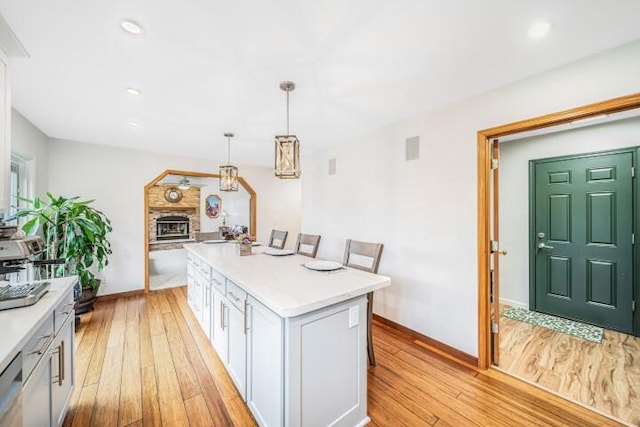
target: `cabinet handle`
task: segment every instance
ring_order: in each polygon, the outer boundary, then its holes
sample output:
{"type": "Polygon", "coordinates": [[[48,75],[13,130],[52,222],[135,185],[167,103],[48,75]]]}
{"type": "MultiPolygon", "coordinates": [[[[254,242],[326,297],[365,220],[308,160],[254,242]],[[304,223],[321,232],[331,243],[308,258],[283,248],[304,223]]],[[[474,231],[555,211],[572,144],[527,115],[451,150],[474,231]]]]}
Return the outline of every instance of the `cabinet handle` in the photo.
{"type": "Polygon", "coordinates": [[[223,314],[223,329],[227,327],[228,327],[228,322],[225,322],[225,318],[228,319],[228,312],[229,314],[228,308],[227,306],[223,304],[223,309],[224,307],[223,314]],[[226,317],[225,315],[226,312],[226,317]]]}
{"type": "Polygon", "coordinates": [[[72,310],[75,305],[75,302],[71,302],[73,303],[69,303],[64,306],[65,308],[61,313],[65,315],[69,315],[73,310],[72,310]]]}
{"type": "Polygon", "coordinates": [[[220,301],[220,326],[223,331],[224,329],[224,308],[223,301],[220,301]]]}
{"type": "Polygon", "coordinates": [[[49,344],[49,340],[52,336],[52,334],[48,334],[43,336],[39,339],[44,339],[44,341],[42,345],[39,349],[30,351],[28,354],[36,354],[40,355],[43,354],[44,350],[48,345],[49,344]]]}
{"type": "Polygon", "coordinates": [[[249,304],[247,300],[245,300],[244,305],[244,331],[245,335],[246,335],[249,328],[248,315],[248,310],[249,304]]]}
{"type": "Polygon", "coordinates": [[[233,298],[236,302],[240,302],[241,300],[241,298],[237,297],[233,292],[229,291],[228,294],[231,298],[233,298]]]}
{"type": "Polygon", "coordinates": [[[60,345],[59,348],[59,386],[62,386],[62,383],[65,378],[65,361],[64,344],[64,340],[62,340],[60,345]]]}
{"type": "Polygon", "coordinates": [[[61,343],[51,354],[58,354],[58,375],[52,378],[56,378],[52,384],[58,384],[58,386],[62,386],[62,382],[64,378],[64,360],[63,362],[64,352],[63,348],[64,346],[64,341],[61,341],[61,343]]]}
{"type": "Polygon", "coordinates": [[[213,281],[213,282],[220,287],[222,286],[222,283],[214,278],[213,281]]]}

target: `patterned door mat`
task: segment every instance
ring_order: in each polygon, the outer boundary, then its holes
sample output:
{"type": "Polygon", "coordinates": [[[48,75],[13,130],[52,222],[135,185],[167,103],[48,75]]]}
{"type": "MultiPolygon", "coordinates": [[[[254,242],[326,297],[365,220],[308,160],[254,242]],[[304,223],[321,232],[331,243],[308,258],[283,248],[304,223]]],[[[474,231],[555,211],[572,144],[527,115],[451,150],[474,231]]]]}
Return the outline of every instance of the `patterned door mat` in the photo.
{"type": "Polygon", "coordinates": [[[527,309],[511,307],[501,315],[507,317],[559,332],[567,334],[586,340],[598,343],[601,343],[603,336],[603,328],[562,318],[557,317],[542,313],[527,310],[527,309]]]}

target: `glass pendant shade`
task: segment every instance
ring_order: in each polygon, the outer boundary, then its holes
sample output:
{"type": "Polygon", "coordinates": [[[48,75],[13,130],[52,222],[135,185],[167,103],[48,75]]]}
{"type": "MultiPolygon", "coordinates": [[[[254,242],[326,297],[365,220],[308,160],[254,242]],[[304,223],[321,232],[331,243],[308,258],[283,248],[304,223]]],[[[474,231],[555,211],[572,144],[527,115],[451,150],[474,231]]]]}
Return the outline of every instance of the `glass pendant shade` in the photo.
{"type": "Polygon", "coordinates": [[[224,165],[219,167],[219,187],[220,191],[238,191],[238,167],[231,165],[224,165]]]}
{"type": "Polygon", "coordinates": [[[284,179],[294,179],[299,178],[300,174],[299,153],[299,141],[295,135],[280,135],[275,137],[275,176],[284,179]]]}

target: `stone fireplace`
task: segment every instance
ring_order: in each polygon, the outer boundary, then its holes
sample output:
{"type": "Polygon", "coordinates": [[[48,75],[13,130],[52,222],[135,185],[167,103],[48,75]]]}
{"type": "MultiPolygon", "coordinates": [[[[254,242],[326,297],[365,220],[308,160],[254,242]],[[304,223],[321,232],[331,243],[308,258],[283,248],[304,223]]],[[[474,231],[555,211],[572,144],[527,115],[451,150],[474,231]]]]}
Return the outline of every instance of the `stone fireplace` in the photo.
{"type": "Polygon", "coordinates": [[[190,221],[188,216],[184,215],[173,215],[169,216],[164,216],[156,219],[156,241],[190,239],[190,221]]]}
{"type": "Polygon", "coordinates": [[[195,242],[195,233],[200,231],[200,188],[194,186],[186,190],[181,190],[172,185],[156,185],[148,189],[147,198],[149,212],[148,216],[149,220],[147,230],[150,251],[173,249],[182,249],[183,243],[195,242]],[[181,196],[176,200],[167,197],[167,193],[170,189],[181,196]]]}
{"type": "Polygon", "coordinates": [[[195,233],[200,230],[200,216],[197,209],[186,209],[178,211],[171,209],[149,210],[149,227],[147,231],[149,235],[149,250],[179,249],[186,243],[195,241],[195,233]]]}

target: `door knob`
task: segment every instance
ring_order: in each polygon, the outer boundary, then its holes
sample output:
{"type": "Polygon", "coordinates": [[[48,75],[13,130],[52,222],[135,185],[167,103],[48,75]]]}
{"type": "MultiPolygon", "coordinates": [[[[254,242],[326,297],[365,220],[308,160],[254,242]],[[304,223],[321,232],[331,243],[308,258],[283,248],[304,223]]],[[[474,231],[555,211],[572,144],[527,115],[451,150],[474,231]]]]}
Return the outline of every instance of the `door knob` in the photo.
{"type": "Polygon", "coordinates": [[[554,247],[553,246],[549,246],[542,242],[539,242],[537,246],[538,249],[554,249],[554,247]]]}
{"type": "Polygon", "coordinates": [[[506,255],[505,256],[507,255],[507,250],[505,249],[503,249],[498,252],[502,255],[506,255]]]}

